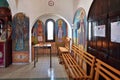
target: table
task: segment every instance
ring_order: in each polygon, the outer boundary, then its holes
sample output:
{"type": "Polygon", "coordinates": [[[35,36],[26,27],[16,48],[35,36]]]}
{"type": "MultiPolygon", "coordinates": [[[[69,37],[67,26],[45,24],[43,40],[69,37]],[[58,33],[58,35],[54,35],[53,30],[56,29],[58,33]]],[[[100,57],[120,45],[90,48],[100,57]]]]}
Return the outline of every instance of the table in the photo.
{"type": "Polygon", "coordinates": [[[46,44],[48,43],[44,44],[38,44],[34,45],[34,67],[36,67],[36,62],[38,62],[38,52],[39,48],[46,49],[50,49],[50,68],[52,68],[52,61],[51,48],[51,44],[46,44]]]}

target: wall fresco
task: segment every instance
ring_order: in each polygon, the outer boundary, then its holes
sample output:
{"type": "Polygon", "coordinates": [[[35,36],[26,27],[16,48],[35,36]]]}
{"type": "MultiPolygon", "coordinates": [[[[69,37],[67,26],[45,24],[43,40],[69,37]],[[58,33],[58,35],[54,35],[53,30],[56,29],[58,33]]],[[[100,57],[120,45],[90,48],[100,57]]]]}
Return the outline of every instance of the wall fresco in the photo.
{"type": "Polygon", "coordinates": [[[14,42],[13,50],[16,51],[28,51],[29,47],[28,45],[29,43],[28,44],[29,40],[29,21],[28,17],[26,17],[23,13],[19,13],[15,15],[13,19],[13,31],[12,38],[14,42]]]}
{"type": "Polygon", "coordinates": [[[74,21],[73,22],[74,26],[72,27],[74,27],[73,34],[73,43],[83,48],[87,47],[86,46],[87,33],[86,29],[87,31],[86,27],[87,29],[87,24],[86,13],[84,9],[83,8],[79,8],[76,12],[74,16],[74,21]]]}
{"type": "Polygon", "coordinates": [[[22,59],[24,56],[26,58],[24,55],[22,55],[22,52],[27,54],[27,57],[28,55],[27,60],[28,61],[29,61],[28,58],[30,56],[28,56],[29,54],[29,19],[25,14],[21,13],[17,13],[13,18],[13,23],[12,30],[13,28],[12,37],[12,44],[13,58],[13,62],[16,62],[16,61],[21,62],[16,56],[13,55],[16,55],[18,56],[21,55],[23,56],[19,58],[22,59]],[[18,59],[19,60],[14,61],[14,58],[18,59]]]}
{"type": "Polygon", "coordinates": [[[58,19],[56,22],[55,32],[56,36],[55,34],[56,38],[57,43],[58,42],[62,42],[63,38],[67,36],[68,34],[67,35],[68,31],[67,25],[65,21],[61,19],[58,19]]]}
{"type": "Polygon", "coordinates": [[[44,31],[43,22],[41,20],[37,20],[34,25],[32,29],[32,44],[36,44],[44,41],[44,31]]]}

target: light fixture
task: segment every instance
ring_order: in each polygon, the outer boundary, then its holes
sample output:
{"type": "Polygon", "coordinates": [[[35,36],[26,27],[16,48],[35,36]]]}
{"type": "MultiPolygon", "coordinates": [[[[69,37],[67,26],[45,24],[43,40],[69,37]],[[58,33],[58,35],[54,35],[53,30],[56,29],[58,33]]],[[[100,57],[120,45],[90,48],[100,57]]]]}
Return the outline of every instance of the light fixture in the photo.
{"type": "Polygon", "coordinates": [[[54,6],[54,1],[53,0],[49,0],[48,3],[49,6],[54,6]]]}

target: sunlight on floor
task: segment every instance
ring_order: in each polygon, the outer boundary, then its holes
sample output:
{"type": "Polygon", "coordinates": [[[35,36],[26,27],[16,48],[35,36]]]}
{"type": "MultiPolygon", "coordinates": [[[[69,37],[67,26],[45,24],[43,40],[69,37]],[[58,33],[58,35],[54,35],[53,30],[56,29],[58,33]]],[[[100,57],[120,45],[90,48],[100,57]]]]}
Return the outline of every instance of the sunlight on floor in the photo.
{"type": "Polygon", "coordinates": [[[10,65],[9,67],[5,68],[0,68],[0,80],[5,80],[3,79],[7,80],[5,79],[14,80],[30,80],[28,79],[33,80],[67,80],[67,76],[68,77],[66,73],[63,65],[59,64],[59,61],[57,56],[53,56],[52,59],[52,68],[49,67],[49,56],[40,56],[35,68],[34,67],[33,62],[29,64],[15,65],[10,65]]]}

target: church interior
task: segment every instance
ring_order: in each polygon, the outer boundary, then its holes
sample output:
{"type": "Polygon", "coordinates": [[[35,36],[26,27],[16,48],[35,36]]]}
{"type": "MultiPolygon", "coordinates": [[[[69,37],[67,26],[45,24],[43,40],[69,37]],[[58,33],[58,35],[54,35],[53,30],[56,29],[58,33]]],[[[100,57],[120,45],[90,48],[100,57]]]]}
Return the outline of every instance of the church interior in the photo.
{"type": "Polygon", "coordinates": [[[0,0],[0,80],[120,80],[120,33],[119,35],[120,27],[120,0],[0,0]]]}

